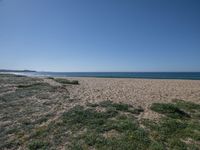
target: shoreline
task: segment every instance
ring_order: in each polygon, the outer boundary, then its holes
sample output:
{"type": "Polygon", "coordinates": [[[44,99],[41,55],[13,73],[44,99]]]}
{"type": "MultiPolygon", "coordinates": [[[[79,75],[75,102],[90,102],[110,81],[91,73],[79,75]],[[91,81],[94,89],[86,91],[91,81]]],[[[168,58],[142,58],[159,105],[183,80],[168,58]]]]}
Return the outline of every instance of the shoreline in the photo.
{"type": "Polygon", "coordinates": [[[177,81],[175,80],[180,81],[200,81],[200,79],[183,79],[167,78],[143,78],[127,77],[86,77],[82,76],[84,77],[67,76],[57,76],[41,75],[30,75],[18,73],[12,73],[4,72],[0,72],[0,74],[7,74],[16,75],[29,77],[42,78],[50,78],[48,77],[57,78],[64,78],[68,79],[66,78],[73,79],[125,79],[130,80],[128,79],[132,80],[130,79],[135,80],[162,80],[177,81]]]}
{"type": "MultiPolygon", "coordinates": [[[[52,77],[55,78],[64,78],[68,79],[66,78],[71,79],[114,79],[121,80],[119,79],[130,80],[160,80],[167,81],[165,80],[173,81],[177,81],[175,80],[180,81],[200,81],[199,79],[171,79],[165,78],[167,79],[161,78],[134,78],[120,77],[122,78],[118,77],[109,77],[111,78],[107,77],[52,77]]],[[[47,76],[37,76],[40,77],[44,77],[44,78],[47,76]]],[[[50,75],[49,77],[51,77],[50,75]]]]}
{"type": "Polygon", "coordinates": [[[16,72],[0,72],[1,73],[5,74],[9,74],[22,75],[32,77],[51,77],[60,78],[72,78],[70,77],[77,78],[107,78],[111,79],[115,78],[120,79],[146,79],[165,80],[191,80],[200,81],[200,72],[159,72],[150,73],[152,72],[140,73],[112,73],[108,72],[102,73],[95,73],[89,72],[91,73],[83,72],[63,72],[59,73],[55,72],[16,72]]]}

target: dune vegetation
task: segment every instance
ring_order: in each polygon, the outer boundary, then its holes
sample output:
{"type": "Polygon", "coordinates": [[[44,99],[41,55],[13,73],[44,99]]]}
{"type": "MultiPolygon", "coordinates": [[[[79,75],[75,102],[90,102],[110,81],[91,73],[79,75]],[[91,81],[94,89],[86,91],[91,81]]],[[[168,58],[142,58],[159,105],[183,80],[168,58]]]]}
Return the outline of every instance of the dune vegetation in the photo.
{"type": "Polygon", "coordinates": [[[78,86],[79,82],[64,79],[48,78],[48,83],[42,78],[34,78],[22,76],[0,74],[0,79],[0,149],[28,149],[33,150],[58,149],[62,148],[76,150],[98,149],[113,150],[111,149],[122,150],[147,150],[145,149],[154,150],[176,149],[185,150],[196,150],[200,149],[200,105],[194,103],[181,100],[176,100],[171,103],[153,103],[150,108],[153,111],[160,114],[160,118],[155,120],[149,119],[145,119],[140,117],[144,110],[143,108],[123,103],[118,103],[108,100],[97,103],[87,103],[83,104],[78,100],[72,100],[68,89],[71,86],[78,86]],[[59,86],[51,85],[51,80],[62,85],[59,86]]]}

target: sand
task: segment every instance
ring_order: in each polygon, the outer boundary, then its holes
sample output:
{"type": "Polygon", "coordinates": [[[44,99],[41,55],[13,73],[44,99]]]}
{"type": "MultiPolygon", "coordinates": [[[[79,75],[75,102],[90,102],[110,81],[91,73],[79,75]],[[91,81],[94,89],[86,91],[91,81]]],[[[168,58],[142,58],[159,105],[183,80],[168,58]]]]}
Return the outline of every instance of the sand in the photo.
{"type": "Polygon", "coordinates": [[[122,102],[133,105],[138,106],[142,106],[145,110],[142,117],[145,118],[155,118],[156,114],[152,112],[149,108],[152,103],[159,102],[165,103],[173,101],[175,99],[179,99],[187,101],[191,101],[196,103],[200,103],[200,80],[171,80],[149,79],[129,79],[107,78],[67,78],[70,79],[79,80],[80,85],[72,86],[68,89],[70,92],[71,98],[79,99],[83,103],[90,102],[95,103],[93,102],[98,102],[106,100],[110,100],[116,102],[122,102]]]}

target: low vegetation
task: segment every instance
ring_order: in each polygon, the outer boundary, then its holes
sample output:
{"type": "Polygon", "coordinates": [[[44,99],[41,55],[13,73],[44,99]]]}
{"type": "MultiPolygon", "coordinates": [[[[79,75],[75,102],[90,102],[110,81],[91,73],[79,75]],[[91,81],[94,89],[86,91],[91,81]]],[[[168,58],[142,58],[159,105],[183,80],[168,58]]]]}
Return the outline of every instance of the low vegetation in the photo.
{"type": "Polygon", "coordinates": [[[64,84],[71,84],[78,85],[79,84],[78,80],[70,80],[62,78],[53,78],[53,80],[59,83],[64,84]]]}
{"type": "Polygon", "coordinates": [[[33,78],[19,75],[5,74],[0,74],[0,85],[8,84],[11,85],[27,84],[31,84],[36,82],[40,82],[42,80],[38,78],[33,78]]]}
{"type": "Polygon", "coordinates": [[[182,110],[177,106],[173,104],[168,104],[154,103],[151,107],[152,110],[157,112],[161,114],[163,114],[169,117],[177,119],[180,118],[178,119],[183,118],[190,118],[190,115],[186,112],[182,110]]]}
{"type": "Polygon", "coordinates": [[[10,76],[0,76],[0,81],[4,81],[0,85],[1,89],[0,102],[0,112],[1,116],[0,133],[0,149],[25,149],[36,150],[40,149],[47,150],[59,149],[84,150],[91,149],[110,150],[114,149],[119,150],[164,150],[169,149],[192,150],[196,150],[200,149],[200,105],[193,103],[180,100],[173,101],[172,103],[153,103],[150,109],[161,116],[159,120],[139,119],[140,114],[144,111],[141,107],[137,107],[122,103],[115,103],[111,101],[103,101],[99,103],[89,103],[86,105],[81,105],[75,101],[70,101],[69,92],[63,86],[55,87],[41,81],[41,79],[24,77],[10,76]],[[7,90],[2,90],[4,86],[7,87],[7,90]],[[9,92],[11,87],[15,88],[9,92]],[[9,80],[16,79],[16,82],[9,80]],[[5,83],[8,79],[8,84],[5,83]]]}
{"type": "MultiPolygon", "coordinates": [[[[17,149],[24,146],[27,141],[30,134],[33,131],[39,126],[45,123],[54,118],[62,106],[61,104],[67,103],[69,98],[69,93],[66,88],[60,87],[55,87],[43,82],[43,80],[39,78],[32,78],[28,77],[11,75],[7,75],[3,74],[4,75],[0,75],[0,115],[0,149],[17,149]]],[[[37,141],[36,143],[31,146],[30,147],[34,148],[34,145],[38,145],[37,141]]]]}
{"type": "Polygon", "coordinates": [[[164,150],[164,148],[173,149],[199,149],[200,147],[200,105],[193,103],[180,100],[177,100],[173,102],[175,103],[161,104],[157,103],[153,104],[151,108],[152,110],[165,115],[167,117],[162,117],[158,122],[154,122],[149,120],[144,120],[144,125],[148,128],[150,135],[150,137],[159,143],[159,145],[163,147],[164,150]]]}

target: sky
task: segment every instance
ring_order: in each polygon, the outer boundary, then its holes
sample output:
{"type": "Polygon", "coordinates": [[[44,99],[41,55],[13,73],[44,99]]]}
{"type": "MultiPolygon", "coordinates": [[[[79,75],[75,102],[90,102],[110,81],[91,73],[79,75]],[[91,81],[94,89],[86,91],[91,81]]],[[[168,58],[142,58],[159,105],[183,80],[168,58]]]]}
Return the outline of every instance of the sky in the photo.
{"type": "Polygon", "coordinates": [[[200,0],[0,0],[0,69],[25,69],[41,71],[86,72],[90,71],[94,72],[98,71],[103,72],[111,72],[115,71],[130,72],[175,71],[200,71],[200,0]]]}

